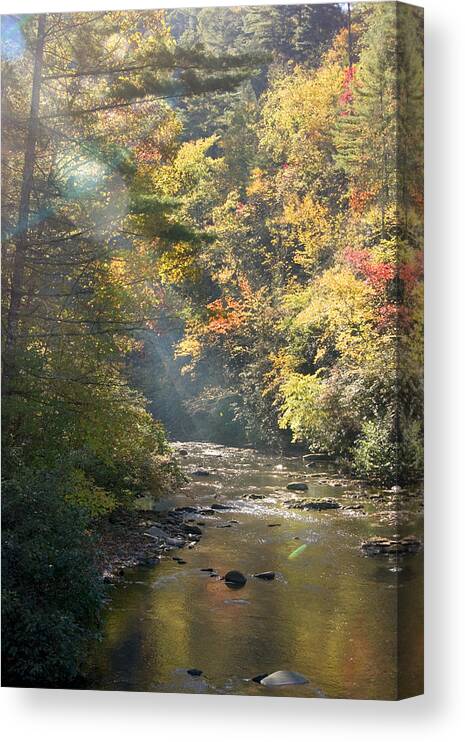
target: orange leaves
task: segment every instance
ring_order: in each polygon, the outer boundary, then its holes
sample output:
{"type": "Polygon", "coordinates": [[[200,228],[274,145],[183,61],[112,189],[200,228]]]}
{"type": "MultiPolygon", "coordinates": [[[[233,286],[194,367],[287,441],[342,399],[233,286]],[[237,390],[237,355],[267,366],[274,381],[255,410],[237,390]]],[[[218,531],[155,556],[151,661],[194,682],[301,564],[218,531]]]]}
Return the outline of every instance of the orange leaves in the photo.
{"type": "Polygon", "coordinates": [[[205,329],[207,334],[218,335],[224,335],[234,332],[245,322],[246,314],[243,304],[239,301],[230,297],[217,299],[206,306],[210,315],[208,323],[205,329]]]}
{"type": "Polygon", "coordinates": [[[352,188],[349,193],[349,204],[351,209],[356,213],[360,213],[364,212],[367,207],[371,204],[376,195],[376,193],[372,190],[365,190],[354,188],[352,188]]]}

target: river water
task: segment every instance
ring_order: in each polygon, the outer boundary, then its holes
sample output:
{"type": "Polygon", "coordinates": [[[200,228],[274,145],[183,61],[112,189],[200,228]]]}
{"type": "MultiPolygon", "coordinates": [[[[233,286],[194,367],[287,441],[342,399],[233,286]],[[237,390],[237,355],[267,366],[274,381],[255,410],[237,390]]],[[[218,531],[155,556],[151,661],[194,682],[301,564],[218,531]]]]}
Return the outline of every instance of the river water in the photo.
{"type": "Polygon", "coordinates": [[[422,524],[418,498],[405,498],[400,511],[394,512],[393,498],[383,493],[381,499],[368,499],[378,494],[358,492],[355,485],[336,488],[314,482],[324,476],[322,464],[319,478],[300,459],[204,443],[174,444],[189,451],[180,461],[191,481],[174,496],[155,502],[142,502],[161,511],[185,505],[208,506],[215,502],[230,507],[210,515],[185,515],[202,524],[203,536],[195,548],[174,549],[157,567],[128,570],[122,582],[111,588],[110,601],[105,611],[103,638],[90,654],[89,687],[112,690],[346,698],[389,699],[422,692],[422,628],[421,599],[423,584],[422,552],[395,560],[385,556],[367,557],[360,552],[360,541],[371,536],[393,536],[396,532],[421,534],[422,524]],[[285,487],[291,480],[306,481],[310,489],[304,496],[336,498],[341,504],[362,503],[364,510],[299,511],[287,508],[284,503],[292,495],[285,487]],[[302,674],[310,681],[304,685],[267,688],[251,680],[254,675],[289,669],[302,674]],[[245,587],[234,590],[202,569],[212,567],[220,575],[234,568],[248,576],[245,587]],[[276,572],[276,579],[267,583],[251,575],[268,570],[276,572]],[[211,473],[204,477],[192,475],[201,465],[211,473]],[[186,672],[195,667],[204,674],[195,678],[186,672]],[[187,564],[177,564],[171,556],[180,556],[187,564]],[[266,496],[261,499],[248,499],[251,495],[266,496]],[[399,647],[403,660],[397,662],[399,647]]]}

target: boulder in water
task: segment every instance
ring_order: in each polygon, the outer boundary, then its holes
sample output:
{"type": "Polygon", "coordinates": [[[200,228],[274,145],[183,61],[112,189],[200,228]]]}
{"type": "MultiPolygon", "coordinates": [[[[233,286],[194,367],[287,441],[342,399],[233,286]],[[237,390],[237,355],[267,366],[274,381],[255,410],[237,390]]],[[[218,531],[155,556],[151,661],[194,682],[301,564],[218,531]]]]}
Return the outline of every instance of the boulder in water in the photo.
{"type": "Polygon", "coordinates": [[[178,454],[183,457],[188,456],[188,452],[189,453],[187,449],[182,448],[178,450],[178,454]]]}
{"type": "Polygon", "coordinates": [[[198,468],[200,469],[197,469],[192,472],[193,476],[209,476],[210,474],[210,472],[206,469],[202,468],[198,468]]]}
{"type": "Polygon", "coordinates": [[[202,535],[202,531],[198,526],[191,524],[186,524],[182,523],[180,527],[182,531],[188,534],[198,535],[202,535]]]}
{"type": "Polygon", "coordinates": [[[199,512],[199,511],[198,507],[186,505],[188,506],[176,507],[174,511],[169,511],[175,513],[173,514],[184,513],[195,513],[199,512]]]}
{"type": "Polygon", "coordinates": [[[169,537],[165,539],[165,541],[168,546],[177,547],[181,547],[185,546],[186,542],[183,538],[173,538],[169,537]]]}
{"type": "Polygon", "coordinates": [[[165,540],[168,538],[168,534],[160,528],[156,526],[151,526],[145,534],[146,535],[156,539],[165,540]]]}
{"type": "Polygon", "coordinates": [[[187,672],[190,675],[194,677],[198,677],[202,675],[203,673],[203,671],[199,669],[195,668],[191,668],[193,669],[188,669],[187,672]]]}
{"type": "Polygon", "coordinates": [[[295,509],[306,510],[315,510],[319,511],[326,510],[338,509],[342,506],[336,501],[331,499],[324,499],[316,499],[305,501],[291,501],[287,503],[289,508],[295,509]]]}
{"type": "Polygon", "coordinates": [[[275,577],[275,573],[271,571],[267,571],[265,572],[257,573],[252,576],[256,578],[267,581],[272,581],[275,577]]]}
{"type": "Polygon", "coordinates": [[[261,684],[267,687],[290,685],[304,684],[308,683],[308,679],[304,676],[298,673],[290,671],[280,670],[266,676],[260,680],[261,684]]]}
{"type": "Polygon", "coordinates": [[[158,541],[163,541],[166,545],[176,547],[180,547],[184,546],[186,542],[184,538],[176,537],[175,538],[171,537],[164,531],[156,526],[152,526],[144,535],[148,536],[157,540],[158,541]]]}
{"type": "Polygon", "coordinates": [[[384,555],[395,555],[400,556],[408,554],[413,554],[419,551],[422,545],[421,541],[415,536],[409,536],[402,538],[396,537],[391,539],[380,537],[373,537],[361,543],[361,549],[363,553],[369,556],[384,555]]]}
{"type": "Polygon", "coordinates": [[[226,573],[223,578],[227,586],[234,587],[241,587],[245,585],[248,579],[240,572],[236,570],[231,570],[226,573]]]}
{"type": "Polygon", "coordinates": [[[293,491],[307,491],[308,487],[307,483],[303,482],[292,482],[287,485],[287,489],[293,491]]]}

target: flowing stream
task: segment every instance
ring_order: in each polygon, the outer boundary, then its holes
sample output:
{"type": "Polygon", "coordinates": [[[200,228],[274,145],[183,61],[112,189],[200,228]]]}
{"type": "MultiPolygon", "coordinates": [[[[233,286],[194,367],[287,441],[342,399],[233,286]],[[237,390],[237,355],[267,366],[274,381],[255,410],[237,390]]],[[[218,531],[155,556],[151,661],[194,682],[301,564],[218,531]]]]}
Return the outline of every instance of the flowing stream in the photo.
{"type": "Polygon", "coordinates": [[[420,611],[423,574],[422,553],[396,559],[364,556],[359,549],[361,541],[372,536],[393,536],[402,524],[403,534],[422,533],[419,499],[407,498],[400,512],[394,510],[390,494],[358,492],[355,484],[337,487],[314,483],[329,469],[320,463],[315,470],[306,468],[301,459],[204,443],[174,444],[189,453],[179,459],[191,482],[170,498],[142,504],[160,510],[189,505],[206,507],[214,503],[229,507],[209,515],[185,514],[201,527],[204,535],[194,548],[175,549],[156,567],[127,570],[122,582],[110,588],[111,599],[105,611],[103,638],[90,654],[89,687],[112,690],[383,699],[397,697],[397,651],[403,647],[402,687],[414,694],[422,687],[422,616],[420,611]],[[306,497],[332,497],[343,505],[362,504],[363,510],[300,511],[285,507],[292,494],[285,488],[290,481],[308,482],[306,497]],[[267,688],[251,680],[255,675],[290,669],[307,677],[308,684],[267,688]],[[219,576],[234,568],[247,576],[246,586],[231,590],[224,582],[201,569],[213,568],[219,576]],[[268,582],[253,577],[253,573],[274,570],[276,578],[268,582]],[[192,473],[202,466],[210,475],[198,477],[192,473]],[[203,675],[191,676],[186,670],[200,669],[203,675]],[[187,563],[178,565],[171,556],[181,557],[187,563]]]}

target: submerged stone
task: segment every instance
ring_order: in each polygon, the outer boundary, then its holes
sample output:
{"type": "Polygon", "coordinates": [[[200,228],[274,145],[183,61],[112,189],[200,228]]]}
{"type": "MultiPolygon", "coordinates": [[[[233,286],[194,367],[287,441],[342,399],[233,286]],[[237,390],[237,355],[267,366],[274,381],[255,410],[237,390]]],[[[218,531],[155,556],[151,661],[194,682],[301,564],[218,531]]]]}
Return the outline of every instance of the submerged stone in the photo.
{"type": "Polygon", "coordinates": [[[256,578],[262,580],[269,581],[273,580],[275,577],[275,573],[271,571],[265,571],[267,572],[257,573],[252,576],[256,578]]]}

